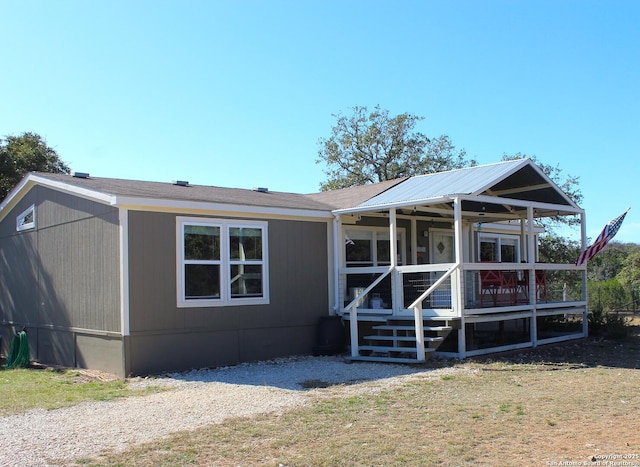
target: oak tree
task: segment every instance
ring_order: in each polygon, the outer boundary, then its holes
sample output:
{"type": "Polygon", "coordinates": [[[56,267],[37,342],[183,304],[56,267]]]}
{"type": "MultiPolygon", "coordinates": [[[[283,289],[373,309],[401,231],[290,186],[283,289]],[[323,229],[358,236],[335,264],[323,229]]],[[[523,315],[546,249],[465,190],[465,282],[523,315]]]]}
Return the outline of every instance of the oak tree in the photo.
{"type": "Polygon", "coordinates": [[[60,158],[54,149],[48,146],[45,140],[36,133],[26,132],[19,136],[9,135],[0,140],[0,199],[4,199],[7,195],[20,181],[26,174],[32,171],[55,173],[69,173],[70,169],[60,158]]]}
{"type": "Polygon", "coordinates": [[[457,150],[448,136],[442,135],[436,138],[429,138],[414,128],[424,118],[408,113],[391,116],[388,111],[377,106],[371,111],[365,106],[354,106],[351,115],[337,114],[332,115],[337,119],[328,138],[320,138],[317,163],[325,163],[327,179],[321,186],[322,191],[356,186],[416,175],[432,173],[475,165],[475,160],[468,161],[464,150],[457,150]]]}

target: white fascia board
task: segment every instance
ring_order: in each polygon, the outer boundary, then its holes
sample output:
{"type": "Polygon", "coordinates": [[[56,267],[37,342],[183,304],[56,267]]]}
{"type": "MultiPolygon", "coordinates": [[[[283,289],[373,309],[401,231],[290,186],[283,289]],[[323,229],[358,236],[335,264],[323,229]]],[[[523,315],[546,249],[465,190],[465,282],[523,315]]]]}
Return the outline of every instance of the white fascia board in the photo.
{"type": "Polygon", "coordinates": [[[233,213],[243,215],[249,215],[270,218],[276,217],[297,218],[312,220],[327,221],[333,219],[333,215],[328,211],[287,208],[267,207],[218,203],[160,199],[152,198],[144,198],[119,196],[114,198],[113,204],[119,207],[125,207],[131,210],[147,210],[173,212],[204,213],[218,212],[221,213],[233,213]]]}
{"type": "Polygon", "coordinates": [[[29,188],[34,183],[30,181],[28,176],[22,180],[17,186],[13,188],[0,205],[0,220],[2,220],[10,209],[6,209],[11,207],[17,203],[22,197],[18,195],[24,190],[26,192],[26,188],[29,188]],[[29,187],[26,186],[29,185],[29,187]]]}
{"type": "Polygon", "coordinates": [[[106,204],[113,204],[114,196],[109,194],[72,185],[64,182],[56,181],[33,174],[28,174],[11,192],[0,206],[0,210],[22,191],[25,188],[29,188],[35,184],[58,190],[96,201],[106,204]]]}
{"type": "Polygon", "coordinates": [[[63,182],[55,181],[35,175],[33,175],[33,181],[38,184],[79,196],[85,198],[106,204],[112,204],[116,196],[113,195],[69,184],[63,182]]]}
{"type": "Polygon", "coordinates": [[[63,182],[55,181],[30,173],[14,188],[0,205],[0,221],[4,218],[9,209],[19,202],[26,193],[36,184],[57,190],[69,193],[88,199],[107,204],[112,204],[115,196],[96,191],[71,185],[63,182]]]}
{"type": "Polygon", "coordinates": [[[331,212],[337,216],[343,214],[359,213],[371,211],[375,211],[401,208],[411,206],[424,206],[434,204],[439,204],[445,202],[451,202],[454,196],[449,195],[432,198],[405,200],[392,203],[387,203],[375,205],[357,206],[352,208],[338,209],[331,212]]]}
{"type": "Polygon", "coordinates": [[[522,200],[507,198],[494,197],[486,195],[460,195],[461,200],[475,201],[490,204],[509,205],[523,207],[532,207],[535,209],[543,209],[551,211],[559,211],[560,213],[571,214],[580,214],[584,212],[584,210],[572,204],[571,206],[522,200]]]}
{"type": "Polygon", "coordinates": [[[539,209],[543,209],[568,214],[581,214],[585,211],[578,207],[572,202],[570,206],[513,199],[496,197],[485,195],[452,194],[434,198],[400,201],[401,202],[364,206],[357,206],[352,208],[340,209],[331,212],[336,216],[343,214],[351,214],[405,207],[416,206],[427,206],[433,204],[437,204],[450,202],[457,198],[463,201],[469,201],[482,202],[490,204],[508,205],[522,207],[531,207],[539,209]]]}

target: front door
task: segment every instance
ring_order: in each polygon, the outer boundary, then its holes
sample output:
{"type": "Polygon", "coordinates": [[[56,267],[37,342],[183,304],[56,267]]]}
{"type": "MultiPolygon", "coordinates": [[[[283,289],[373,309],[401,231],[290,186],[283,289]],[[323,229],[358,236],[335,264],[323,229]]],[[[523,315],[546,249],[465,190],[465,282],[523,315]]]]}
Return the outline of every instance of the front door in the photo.
{"type": "MultiPolygon", "coordinates": [[[[455,258],[454,234],[450,231],[431,230],[430,235],[430,256],[432,264],[453,263],[455,258]]],[[[431,306],[434,308],[451,308],[451,281],[447,281],[440,287],[431,294],[431,306]]],[[[431,285],[445,273],[443,272],[435,272],[431,274],[431,285]]]]}

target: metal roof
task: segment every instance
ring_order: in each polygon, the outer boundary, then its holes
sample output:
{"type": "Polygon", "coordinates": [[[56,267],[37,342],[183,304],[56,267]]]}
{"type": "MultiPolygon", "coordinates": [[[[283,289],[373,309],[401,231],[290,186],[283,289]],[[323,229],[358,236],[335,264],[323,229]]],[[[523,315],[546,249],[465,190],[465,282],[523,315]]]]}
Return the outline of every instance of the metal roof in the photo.
{"type": "Polygon", "coordinates": [[[412,177],[400,184],[360,204],[360,206],[375,206],[403,202],[409,202],[433,199],[449,195],[470,194],[484,191],[488,181],[494,181],[507,175],[515,168],[523,164],[520,160],[448,171],[412,177]]]}
{"type": "Polygon", "coordinates": [[[463,195],[476,196],[483,195],[559,205],[578,208],[530,159],[521,159],[412,177],[361,203],[356,209],[364,210],[394,206],[407,206],[411,204],[430,204],[430,202],[440,202],[454,196],[463,195]]]}

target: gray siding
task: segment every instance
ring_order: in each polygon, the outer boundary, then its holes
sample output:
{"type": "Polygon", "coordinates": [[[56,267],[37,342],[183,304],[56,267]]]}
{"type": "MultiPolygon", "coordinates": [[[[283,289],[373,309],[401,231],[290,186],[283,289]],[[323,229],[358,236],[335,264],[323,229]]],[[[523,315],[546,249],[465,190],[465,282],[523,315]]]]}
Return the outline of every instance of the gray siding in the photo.
{"type": "MultiPolygon", "coordinates": [[[[39,266],[37,255],[37,232],[33,230],[16,233],[16,217],[30,206],[37,203],[37,193],[33,189],[8,213],[0,223],[0,316],[2,323],[17,322],[24,326],[38,321],[38,310],[39,286],[38,282],[39,266]]],[[[7,338],[3,334],[2,345],[4,349],[8,348],[7,338]]]]}
{"type": "Polygon", "coordinates": [[[326,316],[329,308],[328,299],[327,227],[326,223],[283,220],[268,220],[269,253],[270,304],[262,305],[197,308],[178,308],[176,294],[176,214],[141,212],[129,212],[130,327],[132,336],[127,341],[127,355],[131,357],[127,371],[135,374],[223,365],[288,355],[310,353],[315,343],[316,326],[321,316],[326,316]]]}
{"type": "Polygon", "coordinates": [[[40,279],[42,294],[40,302],[41,320],[43,324],[58,325],[66,321],[69,326],[82,328],[115,332],[120,332],[119,270],[118,227],[118,213],[115,211],[98,217],[91,217],[81,221],[62,224],[39,230],[38,235],[40,259],[40,279]]]}
{"type": "Polygon", "coordinates": [[[2,322],[17,322],[23,325],[38,323],[38,301],[39,295],[38,291],[40,286],[38,282],[39,268],[36,251],[37,235],[34,231],[8,237],[0,238],[0,274],[2,279],[0,283],[0,310],[2,322]]]}
{"type": "Polygon", "coordinates": [[[130,329],[132,333],[159,330],[181,329],[185,327],[184,314],[176,309],[176,256],[175,214],[130,211],[129,216],[129,261],[130,329]]]}
{"type": "MultiPolygon", "coordinates": [[[[121,326],[120,309],[118,209],[43,187],[35,186],[0,223],[0,273],[3,279],[0,285],[0,310],[4,336],[10,337],[15,329],[27,328],[32,348],[32,358],[45,362],[66,365],[72,362],[78,364],[78,336],[82,336],[118,334],[121,326]],[[16,233],[15,217],[32,204],[36,204],[36,229],[16,233]]],[[[3,342],[3,350],[8,348],[8,342],[3,342]]],[[[116,358],[122,368],[121,355],[116,358]]]]}

